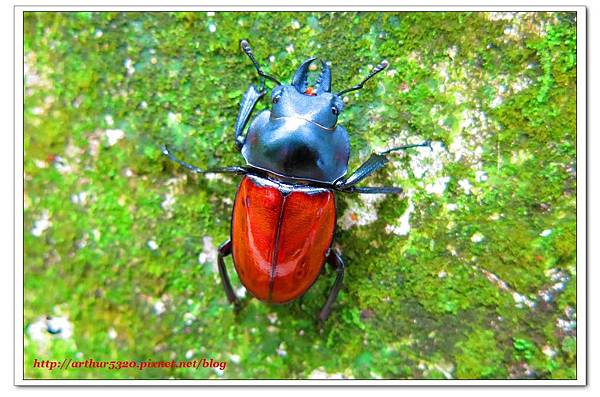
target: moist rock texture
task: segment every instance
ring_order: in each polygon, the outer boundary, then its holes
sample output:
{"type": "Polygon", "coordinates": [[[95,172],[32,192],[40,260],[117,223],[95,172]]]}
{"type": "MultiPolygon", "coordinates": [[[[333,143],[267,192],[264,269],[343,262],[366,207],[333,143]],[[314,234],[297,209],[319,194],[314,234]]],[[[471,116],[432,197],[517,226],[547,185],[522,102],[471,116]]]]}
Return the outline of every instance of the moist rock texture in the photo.
{"type": "MultiPolygon", "coordinates": [[[[393,12],[347,13],[248,13],[37,12],[25,14],[25,134],[24,289],[25,375],[30,378],[248,378],[463,379],[517,378],[568,379],[576,378],[576,22],[574,13],[393,12]],[[433,146],[391,155],[389,164],[366,182],[371,186],[403,186],[403,197],[338,196],[338,229],[334,239],[347,264],[345,283],[331,316],[321,330],[314,322],[336,275],[328,268],[303,298],[289,305],[269,306],[252,299],[235,276],[230,257],[227,262],[236,292],[246,302],[237,316],[227,302],[215,266],[217,246],[228,238],[232,205],[239,178],[227,176],[197,177],[161,156],[160,145],[165,143],[180,157],[203,168],[244,164],[234,145],[233,130],[243,91],[258,80],[252,65],[238,47],[240,38],[247,38],[266,72],[286,81],[303,60],[314,55],[331,63],[334,93],[354,85],[384,58],[391,66],[360,89],[347,95],[341,119],[351,138],[351,171],[375,151],[430,139],[433,146]],[[33,360],[202,360],[227,363],[226,367],[121,369],[77,368],[60,371],[32,367],[33,360]]],[[[254,112],[269,106],[266,100],[254,112]]]]}

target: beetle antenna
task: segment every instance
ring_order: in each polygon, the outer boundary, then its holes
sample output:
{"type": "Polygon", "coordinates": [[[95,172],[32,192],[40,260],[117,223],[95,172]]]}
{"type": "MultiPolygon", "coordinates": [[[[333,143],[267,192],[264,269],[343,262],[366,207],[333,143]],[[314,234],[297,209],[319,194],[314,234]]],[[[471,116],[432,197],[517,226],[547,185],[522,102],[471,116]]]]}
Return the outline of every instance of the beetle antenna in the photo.
{"type": "Polygon", "coordinates": [[[370,79],[380,72],[384,70],[389,64],[387,60],[383,60],[380,64],[376,66],[366,78],[358,84],[350,88],[343,90],[338,93],[337,92],[337,96],[341,96],[343,94],[353,91],[357,90],[362,89],[364,84],[370,79]]]}
{"type": "Polygon", "coordinates": [[[429,147],[430,150],[434,150],[433,149],[431,145],[431,141],[427,141],[417,144],[411,144],[400,146],[394,147],[379,153],[377,154],[384,155],[388,154],[394,151],[403,150],[411,148],[420,147],[429,147]]]}
{"type": "Polygon", "coordinates": [[[244,39],[240,41],[240,45],[245,54],[249,57],[253,64],[257,72],[261,77],[266,78],[274,82],[278,85],[282,84],[275,78],[263,72],[254,56],[254,55],[248,41],[244,39]]]}

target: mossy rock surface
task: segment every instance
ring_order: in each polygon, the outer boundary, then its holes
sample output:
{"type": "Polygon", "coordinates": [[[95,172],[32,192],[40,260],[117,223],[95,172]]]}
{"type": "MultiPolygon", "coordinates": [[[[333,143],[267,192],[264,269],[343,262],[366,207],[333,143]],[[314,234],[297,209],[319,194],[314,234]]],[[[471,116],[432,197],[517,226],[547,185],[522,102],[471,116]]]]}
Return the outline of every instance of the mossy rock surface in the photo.
{"type": "Polygon", "coordinates": [[[25,214],[25,280],[24,289],[25,375],[29,378],[156,378],[301,379],[311,377],[465,379],[523,378],[576,379],[576,29],[574,13],[389,12],[355,13],[266,13],[146,12],[64,13],[25,13],[25,214]],[[203,168],[244,164],[233,142],[233,130],[242,94],[258,77],[239,47],[239,39],[248,38],[266,71],[287,83],[302,60],[314,55],[331,62],[334,91],[349,87],[384,58],[391,67],[349,96],[340,121],[351,134],[351,170],[372,153],[400,144],[432,140],[432,149],[422,148],[390,156],[390,163],[367,182],[372,186],[403,186],[404,197],[339,195],[336,243],[347,263],[345,284],[327,324],[320,330],[314,320],[336,275],[328,269],[301,301],[273,307],[250,298],[237,316],[227,302],[216,269],[216,247],[227,238],[238,177],[203,178],[190,174],[161,155],[160,144],[167,144],[180,157],[203,168]],[[55,371],[32,367],[33,358],[61,360],[191,360],[205,357],[228,362],[226,370],[170,368],[109,370],[85,368],[55,371]],[[54,317],[54,333],[48,333],[46,316],[54,317]]]}

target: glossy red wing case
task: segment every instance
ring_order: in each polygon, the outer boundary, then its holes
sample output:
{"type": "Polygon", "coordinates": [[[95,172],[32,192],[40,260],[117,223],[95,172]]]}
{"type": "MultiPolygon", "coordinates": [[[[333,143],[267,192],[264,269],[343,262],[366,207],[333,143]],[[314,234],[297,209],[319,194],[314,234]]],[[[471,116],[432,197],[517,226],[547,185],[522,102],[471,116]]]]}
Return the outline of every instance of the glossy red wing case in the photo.
{"type": "Polygon", "coordinates": [[[294,186],[254,176],[245,176],[240,184],[235,200],[231,233],[234,264],[242,284],[257,298],[264,301],[278,303],[285,303],[296,299],[308,290],[317,278],[325,261],[327,253],[332,241],[336,220],[334,195],[332,191],[322,188],[294,186]]]}

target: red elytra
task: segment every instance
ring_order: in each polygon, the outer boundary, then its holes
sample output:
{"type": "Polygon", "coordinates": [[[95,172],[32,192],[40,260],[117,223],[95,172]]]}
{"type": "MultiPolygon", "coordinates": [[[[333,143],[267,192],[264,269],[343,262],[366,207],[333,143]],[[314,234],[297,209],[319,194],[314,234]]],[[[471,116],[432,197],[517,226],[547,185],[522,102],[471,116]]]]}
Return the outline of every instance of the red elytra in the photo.
{"type": "Polygon", "coordinates": [[[298,298],[310,288],[319,275],[324,264],[332,241],[336,220],[335,201],[333,191],[322,188],[293,186],[250,175],[242,179],[235,199],[231,233],[233,261],[241,282],[252,295],[263,301],[275,303],[286,303],[298,298]]]}

